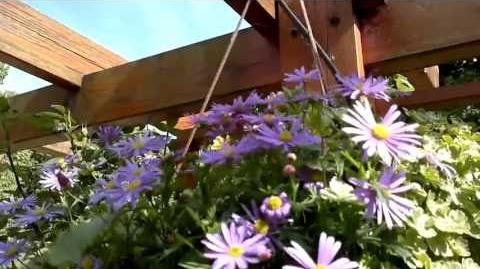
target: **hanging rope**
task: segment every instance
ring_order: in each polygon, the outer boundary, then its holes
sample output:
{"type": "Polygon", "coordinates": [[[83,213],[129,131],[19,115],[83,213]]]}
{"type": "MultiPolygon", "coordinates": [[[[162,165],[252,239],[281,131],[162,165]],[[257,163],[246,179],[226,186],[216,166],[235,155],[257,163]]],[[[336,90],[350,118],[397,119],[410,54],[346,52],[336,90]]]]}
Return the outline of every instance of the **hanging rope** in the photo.
{"type": "Polygon", "coordinates": [[[318,49],[315,42],[316,42],[308,15],[304,0],[300,0],[300,3],[302,11],[307,27],[312,53],[314,60],[314,65],[315,63],[317,69],[320,73],[320,79],[321,91],[324,96],[326,93],[325,84],[325,76],[323,76],[324,72],[322,66],[322,64],[318,50],[318,49]]]}
{"type": "MultiPolygon", "coordinates": [[[[284,0],[277,0],[280,6],[286,13],[289,18],[295,25],[302,35],[310,40],[309,30],[307,28],[303,23],[296,15],[284,0]]],[[[341,74],[340,71],[334,62],[325,50],[313,36],[313,43],[316,47],[321,57],[325,62],[327,66],[333,74],[341,74]]]]}
{"type": "MultiPolygon", "coordinates": [[[[240,18],[232,35],[228,46],[224,54],[220,64],[217,70],[214,78],[209,88],[202,105],[199,113],[201,114],[205,113],[214,91],[217,84],[224,69],[226,63],[233,47],[238,36],[241,24],[245,18],[247,12],[249,8],[250,4],[252,0],[247,0],[247,1],[243,10],[240,18]]],[[[198,128],[196,127],[192,129],[192,130],[189,136],[185,147],[182,153],[182,159],[186,156],[189,150],[195,136],[198,128]]],[[[181,169],[182,163],[177,166],[176,172],[178,173],[181,169]]]]}

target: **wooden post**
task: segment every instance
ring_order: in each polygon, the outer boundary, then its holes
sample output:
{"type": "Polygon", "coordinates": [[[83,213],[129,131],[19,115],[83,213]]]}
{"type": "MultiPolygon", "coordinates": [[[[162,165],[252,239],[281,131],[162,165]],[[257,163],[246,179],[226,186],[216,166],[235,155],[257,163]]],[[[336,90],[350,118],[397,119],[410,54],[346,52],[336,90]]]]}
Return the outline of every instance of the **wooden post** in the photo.
{"type": "MultiPolygon", "coordinates": [[[[360,33],[352,9],[352,4],[350,0],[344,1],[327,0],[325,1],[305,1],[313,31],[316,38],[334,60],[340,71],[345,75],[356,74],[360,76],[364,76],[364,69],[360,33]]],[[[293,24],[283,9],[278,8],[279,33],[280,46],[279,44],[281,68],[283,73],[290,72],[295,68],[303,66],[308,69],[313,68],[313,59],[309,43],[295,28],[293,24]]],[[[298,0],[289,0],[286,1],[298,17],[304,21],[303,14],[298,0]]],[[[331,87],[336,83],[330,73],[327,78],[328,83],[327,87],[331,87]]],[[[324,71],[329,72],[324,65],[324,71]]]]}

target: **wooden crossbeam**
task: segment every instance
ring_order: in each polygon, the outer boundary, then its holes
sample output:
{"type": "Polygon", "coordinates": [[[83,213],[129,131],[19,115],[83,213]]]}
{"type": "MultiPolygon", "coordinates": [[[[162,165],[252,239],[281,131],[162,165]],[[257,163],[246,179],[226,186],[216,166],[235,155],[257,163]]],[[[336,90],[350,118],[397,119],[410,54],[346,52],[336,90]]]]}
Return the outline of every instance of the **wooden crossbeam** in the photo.
{"type": "Polygon", "coordinates": [[[60,86],[71,89],[80,88],[83,75],[119,65],[126,62],[123,58],[84,37],[17,0],[1,0],[0,5],[0,61],[1,61],[60,86]]]}
{"type": "Polygon", "coordinates": [[[407,71],[448,62],[453,60],[472,57],[480,55],[480,18],[478,10],[480,10],[480,1],[448,1],[427,0],[423,1],[388,1],[375,16],[362,24],[362,42],[365,62],[370,72],[385,74],[407,71]]]}
{"type": "MultiPolygon", "coordinates": [[[[81,90],[76,93],[54,86],[17,96],[12,98],[12,106],[20,112],[32,113],[46,110],[50,104],[63,104],[70,108],[75,118],[86,125],[96,125],[108,122],[119,122],[123,124],[154,118],[163,120],[189,113],[197,112],[197,104],[203,99],[221,58],[221,53],[229,43],[229,34],[178,49],[85,76],[81,90]]],[[[277,83],[281,80],[277,48],[255,30],[251,28],[241,31],[214,94],[217,97],[234,94],[249,89],[277,83]]],[[[20,148],[31,142],[37,146],[41,144],[44,136],[50,143],[59,138],[55,136],[46,136],[46,133],[24,124],[12,127],[12,138],[20,148]]]]}
{"type": "MultiPolygon", "coordinates": [[[[255,0],[251,2],[251,5],[247,13],[245,18],[256,30],[273,43],[277,44],[278,35],[276,29],[276,20],[275,0],[255,0]]],[[[241,14],[244,7],[248,0],[225,0],[225,2],[233,8],[237,13],[241,14]]]]}
{"type": "Polygon", "coordinates": [[[434,89],[416,90],[412,95],[396,99],[395,101],[398,105],[410,108],[440,109],[470,104],[476,104],[480,103],[480,83],[477,82],[460,85],[450,86],[445,86],[434,89]]]}

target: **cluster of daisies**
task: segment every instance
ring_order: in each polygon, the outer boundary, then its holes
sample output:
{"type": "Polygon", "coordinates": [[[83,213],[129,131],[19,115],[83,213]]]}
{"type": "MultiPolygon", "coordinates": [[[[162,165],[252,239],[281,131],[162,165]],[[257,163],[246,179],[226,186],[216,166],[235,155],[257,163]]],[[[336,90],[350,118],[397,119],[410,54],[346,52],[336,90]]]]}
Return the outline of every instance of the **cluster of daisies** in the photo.
{"type": "MultiPolygon", "coordinates": [[[[127,204],[134,208],[143,192],[153,189],[155,185],[159,183],[162,175],[159,153],[164,151],[171,138],[166,135],[159,135],[146,131],[125,139],[121,128],[116,126],[101,126],[97,131],[99,142],[109,151],[118,157],[121,164],[119,168],[105,179],[96,180],[97,188],[89,200],[90,206],[105,201],[115,213],[127,204]]],[[[13,198],[0,202],[0,214],[11,216],[13,227],[30,228],[51,221],[57,217],[64,215],[64,211],[47,203],[39,204],[38,200],[33,194],[25,198],[19,199],[13,198]]],[[[72,195],[70,192],[75,186],[78,181],[81,160],[78,155],[68,155],[63,158],[57,158],[47,161],[41,169],[39,184],[44,188],[55,193],[72,195]]],[[[7,242],[0,242],[0,266],[10,266],[14,260],[19,260],[30,249],[27,241],[14,239],[7,242]]],[[[78,264],[78,268],[100,269],[102,264],[101,260],[91,255],[85,255],[78,264]]]]}
{"type": "MultiPolygon", "coordinates": [[[[406,178],[405,173],[396,171],[397,164],[403,160],[412,161],[421,157],[420,138],[415,132],[418,124],[408,124],[398,119],[402,116],[396,105],[392,105],[380,121],[375,117],[369,100],[381,99],[386,102],[390,101],[388,82],[385,78],[360,78],[356,76],[346,77],[339,76],[340,87],[331,92],[330,96],[310,94],[298,90],[288,97],[284,92],[270,94],[264,100],[254,92],[245,99],[238,98],[230,105],[213,105],[210,111],[194,118],[199,126],[207,126],[207,135],[215,139],[215,143],[201,155],[201,162],[210,165],[235,164],[242,160],[243,156],[261,151],[280,150],[295,159],[295,148],[310,146],[318,146],[323,142],[321,138],[309,132],[300,118],[279,113],[283,107],[291,103],[299,103],[312,100],[329,105],[335,104],[334,95],[341,96],[353,102],[352,107],[340,118],[348,125],[341,129],[350,136],[353,143],[360,144],[365,158],[378,158],[385,168],[379,179],[373,182],[352,178],[348,182],[355,187],[353,194],[366,206],[365,213],[366,217],[376,219],[379,225],[385,223],[388,229],[403,225],[414,208],[414,203],[401,195],[413,187],[405,182],[406,178]]],[[[274,234],[280,226],[289,222],[291,204],[286,193],[266,197],[259,208],[253,202],[251,210],[245,207],[246,217],[234,214],[230,222],[221,224],[221,230],[215,234],[208,234],[202,242],[208,250],[204,256],[214,260],[212,268],[247,268],[249,264],[255,264],[270,259],[275,250],[283,250],[297,262],[299,266],[284,265],[283,269],[326,269],[330,268],[341,269],[357,268],[358,264],[346,258],[334,259],[342,244],[324,233],[320,235],[317,259],[315,262],[297,242],[291,242],[291,247],[285,247],[275,239],[274,234]]],[[[303,88],[307,82],[321,79],[317,70],[307,71],[302,68],[286,75],[285,82],[295,84],[297,88],[303,88]]],[[[311,181],[303,185],[310,190],[317,190],[325,187],[320,183],[311,181]]],[[[283,172],[287,175],[296,174],[296,168],[288,163],[283,172]]]]}

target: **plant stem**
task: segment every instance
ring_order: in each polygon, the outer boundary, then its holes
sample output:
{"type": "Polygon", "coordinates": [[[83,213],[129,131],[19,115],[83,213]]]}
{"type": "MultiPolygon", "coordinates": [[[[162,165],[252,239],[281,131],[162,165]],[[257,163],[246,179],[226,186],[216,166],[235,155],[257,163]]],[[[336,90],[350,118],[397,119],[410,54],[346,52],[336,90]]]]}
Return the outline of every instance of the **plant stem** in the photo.
{"type": "Polygon", "coordinates": [[[12,172],[13,172],[17,187],[17,190],[22,196],[24,199],[26,196],[26,194],[22,186],[16,169],[12,155],[12,151],[10,142],[10,135],[8,130],[4,121],[2,121],[2,127],[5,133],[5,137],[7,145],[7,150],[6,154],[9,161],[10,167],[12,172]]]}

